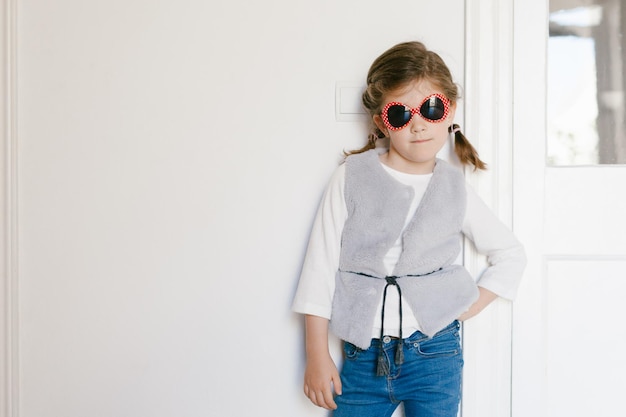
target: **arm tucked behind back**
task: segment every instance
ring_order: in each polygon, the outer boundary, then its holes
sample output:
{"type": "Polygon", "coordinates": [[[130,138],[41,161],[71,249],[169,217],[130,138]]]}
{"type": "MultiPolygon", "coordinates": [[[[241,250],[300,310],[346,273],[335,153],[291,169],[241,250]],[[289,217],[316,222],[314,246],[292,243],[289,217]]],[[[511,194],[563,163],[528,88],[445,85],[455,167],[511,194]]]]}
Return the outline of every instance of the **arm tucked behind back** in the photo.
{"type": "Polygon", "coordinates": [[[526,255],[523,247],[509,228],[500,221],[491,210],[480,198],[472,188],[467,186],[467,210],[463,227],[463,234],[472,241],[478,252],[486,256],[488,265],[477,280],[483,301],[489,298],[494,299],[498,296],[510,300],[514,300],[526,263],[526,255]]]}

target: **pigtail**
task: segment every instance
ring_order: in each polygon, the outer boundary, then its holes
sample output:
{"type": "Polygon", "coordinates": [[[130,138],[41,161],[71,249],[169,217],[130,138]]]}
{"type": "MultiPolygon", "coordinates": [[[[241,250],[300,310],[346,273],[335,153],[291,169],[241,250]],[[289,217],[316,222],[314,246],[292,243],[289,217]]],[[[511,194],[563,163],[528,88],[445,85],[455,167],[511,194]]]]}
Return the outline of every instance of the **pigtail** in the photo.
{"type": "Polygon", "coordinates": [[[370,133],[368,136],[368,140],[365,146],[359,149],[349,151],[345,151],[343,152],[345,157],[352,155],[363,153],[369,150],[377,148],[376,147],[377,141],[382,137],[377,134],[378,133],[370,133]]]}
{"type": "Polygon", "coordinates": [[[460,161],[464,165],[473,165],[474,169],[487,170],[487,165],[479,158],[478,153],[461,131],[459,124],[454,124],[449,127],[449,133],[454,134],[454,150],[460,161]]]}
{"type": "Polygon", "coordinates": [[[385,134],[377,127],[373,120],[373,116],[379,112],[380,103],[382,100],[382,92],[377,88],[377,84],[373,82],[369,74],[367,80],[368,86],[362,94],[362,100],[363,108],[367,110],[370,117],[370,132],[368,136],[366,145],[359,149],[348,151],[344,151],[344,156],[347,157],[351,155],[359,154],[376,148],[378,139],[385,138],[385,134]]]}

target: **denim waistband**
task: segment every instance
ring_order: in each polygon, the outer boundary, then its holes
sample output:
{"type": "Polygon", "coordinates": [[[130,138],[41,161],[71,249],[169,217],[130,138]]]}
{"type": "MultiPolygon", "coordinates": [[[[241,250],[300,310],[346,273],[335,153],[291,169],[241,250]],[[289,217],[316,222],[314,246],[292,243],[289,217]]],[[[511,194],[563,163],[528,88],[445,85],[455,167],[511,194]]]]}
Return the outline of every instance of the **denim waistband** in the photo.
{"type": "MultiPolygon", "coordinates": [[[[460,329],[461,324],[458,320],[454,320],[454,321],[444,328],[435,334],[433,337],[436,337],[443,334],[460,329]]],[[[417,331],[407,337],[402,339],[405,343],[410,342],[410,343],[422,340],[428,339],[429,337],[420,331],[417,331]]],[[[376,344],[380,344],[380,341],[382,340],[385,345],[396,342],[397,343],[401,338],[394,336],[383,336],[383,338],[381,339],[376,338],[372,339],[372,345],[376,344]]]]}

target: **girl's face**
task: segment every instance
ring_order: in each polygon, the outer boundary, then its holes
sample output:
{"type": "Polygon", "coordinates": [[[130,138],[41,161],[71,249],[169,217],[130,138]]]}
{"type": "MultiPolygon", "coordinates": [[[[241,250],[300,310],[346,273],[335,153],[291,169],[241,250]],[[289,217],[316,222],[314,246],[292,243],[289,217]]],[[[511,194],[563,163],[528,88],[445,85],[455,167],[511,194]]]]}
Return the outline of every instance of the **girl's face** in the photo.
{"type": "MultiPolygon", "coordinates": [[[[381,161],[388,166],[399,171],[414,174],[423,174],[432,173],[434,168],[437,154],[445,144],[449,136],[448,129],[454,119],[455,109],[455,104],[450,103],[444,117],[435,122],[427,120],[415,111],[407,125],[399,129],[390,129],[381,115],[374,115],[374,121],[377,126],[390,140],[390,147],[389,152],[381,156],[381,161]]],[[[409,84],[384,96],[384,104],[395,102],[402,103],[412,109],[419,109],[426,98],[437,94],[443,96],[443,92],[425,79],[409,83],[409,84]]]]}

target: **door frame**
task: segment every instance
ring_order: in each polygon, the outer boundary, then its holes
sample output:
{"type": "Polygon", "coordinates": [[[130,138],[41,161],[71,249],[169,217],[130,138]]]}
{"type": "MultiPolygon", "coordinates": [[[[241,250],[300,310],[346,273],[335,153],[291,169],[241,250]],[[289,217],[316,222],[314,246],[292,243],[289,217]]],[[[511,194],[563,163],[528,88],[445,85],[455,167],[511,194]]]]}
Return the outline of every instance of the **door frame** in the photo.
{"type": "MultiPolygon", "coordinates": [[[[513,142],[514,138],[513,109],[514,58],[513,54],[514,36],[514,0],[489,0],[477,2],[466,0],[466,43],[464,107],[465,115],[464,131],[481,156],[488,164],[488,170],[483,172],[466,170],[466,179],[486,203],[504,223],[513,229],[513,142]]],[[[512,303],[498,299],[478,316],[464,324],[463,341],[465,360],[462,412],[463,417],[499,417],[510,416],[511,411],[512,315],[512,303]]],[[[466,243],[463,262],[473,276],[478,275],[485,265],[485,259],[477,253],[471,244],[466,243]]]]}
{"type": "MultiPolygon", "coordinates": [[[[501,219],[512,228],[526,249],[528,263],[515,303],[497,300],[482,313],[465,325],[464,346],[466,363],[462,413],[464,417],[538,416],[544,402],[542,386],[526,386],[542,373],[541,347],[523,339],[520,335],[529,335],[541,322],[541,309],[536,307],[536,295],[541,293],[542,261],[542,205],[518,197],[533,195],[542,196],[544,191],[546,121],[546,64],[549,6],[549,0],[503,1],[492,0],[477,2],[466,1],[466,99],[466,131],[481,155],[491,165],[486,173],[467,172],[468,181],[501,219]]],[[[468,244],[464,263],[472,273],[478,273],[484,266],[484,261],[468,244]]]]}
{"type": "Polygon", "coordinates": [[[513,213],[518,213],[514,222],[519,239],[525,244],[528,261],[523,281],[513,311],[513,333],[512,417],[544,416],[545,404],[545,349],[543,344],[529,339],[528,335],[540,333],[544,325],[540,296],[543,292],[543,237],[545,180],[546,168],[547,55],[549,0],[529,0],[515,3],[514,41],[514,70],[515,74],[514,89],[515,104],[514,113],[514,147],[513,151],[514,181],[514,200],[513,213]]]}

